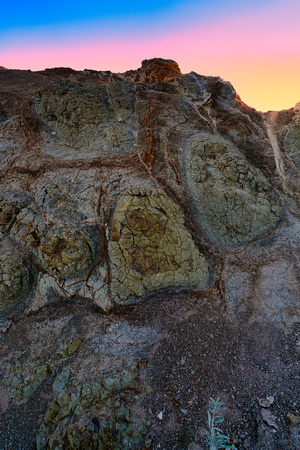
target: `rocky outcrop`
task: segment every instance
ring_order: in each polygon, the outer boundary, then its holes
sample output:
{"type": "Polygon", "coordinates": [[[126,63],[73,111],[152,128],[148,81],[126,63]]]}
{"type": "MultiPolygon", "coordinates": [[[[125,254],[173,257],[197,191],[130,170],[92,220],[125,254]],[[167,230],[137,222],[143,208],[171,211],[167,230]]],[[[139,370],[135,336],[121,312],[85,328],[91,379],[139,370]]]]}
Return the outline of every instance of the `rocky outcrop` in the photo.
{"type": "Polygon", "coordinates": [[[5,245],[0,248],[0,316],[3,317],[10,314],[19,308],[29,295],[33,285],[32,269],[28,260],[27,261],[17,249],[13,249],[12,246],[5,245]]]}
{"type": "Polygon", "coordinates": [[[83,148],[89,150],[98,150],[99,154],[106,153],[122,153],[130,149],[135,142],[134,135],[135,127],[134,92],[132,83],[121,82],[110,85],[79,84],[76,82],[59,80],[59,81],[47,87],[39,89],[35,95],[36,109],[40,116],[58,135],[63,142],[76,148],[83,148]]]}
{"type": "Polygon", "coordinates": [[[288,154],[299,170],[300,166],[300,112],[300,105],[298,104],[299,106],[296,111],[297,111],[294,120],[290,123],[288,127],[287,126],[288,131],[286,135],[286,145],[288,153],[288,154]]]}
{"type": "MultiPolygon", "coordinates": [[[[244,448],[257,448],[266,441],[257,434],[260,422],[252,423],[256,406],[251,403],[258,395],[255,389],[273,387],[283,399],[278,414],[297,413],[286,409],[297,390],[295,376],[297,338],[294,330],[299,318],[298,300],[299,268],[299,105],[289,111],[260,113],[243,103],[230,83],[216,77],[206,77],[193,73],[183,75],[175,61],[156,58],[142,63],[141,69],[117,74],[103,71],[57,68],[39,72],[0,70],[0,372],[0,441],[3,447],[53,449],[76,448],[147,448],[184,446],[178,422],[192,424],[194,434],[204,426],[207,415],[203,408],[214,387],[216,393],[231,402],[234,421],[248,410],[245,424],[230,431],[244,448]],[[249,441],[241,437],[247,421],[249,425],[249,441]],[[193,407],[196,413],[184,422],[193,407]]],[[[285,424],[276,448],[289,448],[294,435],[285,424]]]]}
{"type": "Polygon", "coordinates": [[[133,364],[117,364],[105,370],[99,376],[99,368],[101,371],[101,359],[94,358],[92,367],[90,360],[83,364],[82,369],[85,375],[79,379],[69,367],[61,372],[53,384],[54,391],[57,395],[47,412],[43,423],[40,428],[37,438],[37,449],[54,449],[61,446],[62,441],[71,448],[102,448],[128,449],[144,442],[144,437],[150,424],[140,419],[133,411],[137,402],[136,398],[142,390],[137,381],[141,365],[133,364]]]}
{"type": "Polygon", "coordinates": [[[175,61],[171,60],[166,60],[159,58],[154,58],[150,60],[146,60],[142,61],[142,66],[136,70],[129,70],[123,74],[124,78],[135,82],[146,83],[152,83],[159,82],[168,81],[182,74],[178,65],[175,61]]]}
{"type": "Polygon", "coordinates": [[[243,154],[228,141],[219,137],[206,134],[199,134],[188,139],[185,145],[186,182],[194,205],[197,219],[203,228],[214,240],[227,244],[243,244],[266,234],[277,226],[282,217],[282,200],[279,194],[269,183],[261,172],[249,164],[243,154]]]}
{"type": "Polygon", "coordinates": [[[179,208],[168,198],[164,192],[156,189],[134,187],[126,191],[121,197],[117,205],[113,218],[111,235],[108,247],[111,269],[111,292],[117,303],[123,304],[133,301],[139,297],[143,297],[150,292],[168,287],[197,287],[202,288],[207,286],[209,277],[208,270],[208,265],[204,257],[199,252],[190,235],[184,226],[184,217],[179,208]]]}

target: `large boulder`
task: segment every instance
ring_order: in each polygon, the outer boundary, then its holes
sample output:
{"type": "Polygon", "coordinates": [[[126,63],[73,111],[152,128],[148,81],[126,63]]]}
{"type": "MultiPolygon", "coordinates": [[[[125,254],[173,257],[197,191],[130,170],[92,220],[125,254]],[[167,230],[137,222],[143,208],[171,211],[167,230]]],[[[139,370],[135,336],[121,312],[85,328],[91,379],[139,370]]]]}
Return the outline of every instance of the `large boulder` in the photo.
{"type": "Polygon", "coordinates": [[[286,111],[261,113],[244,104],[231,84],[217,77],[181,73],[175,61],[157,58],[143,61],[140,69],[120,73],[92,70],[77,71],[61,67],[38,72],[0,69],[0,448],[77,449],[127,449],[204,447],[208,397],[220,398],[228,407],[224,431],[239,448],[297,448],[296,431],[292,432],[286,418],[297,414],[297,342],[300,224],[299,215],[299,105],[286,111]],[[261,421],[258,399],[275,397],[269,417],[278,429],[276,434],[261,421]],[[196,443],[189,445],[191,435],[196,443]]]}
{"type": "Polygon", "coordinates": [[[213,240],[225,244],[241,245],[267,234],[278,225],[282,217],[282,200],[279,194],[269,183],[260,170],[249,164],[243,154],[228,140],[218,136],[200,133],[189,138],[185,143],[185,158],[186,182],[192,201],[196,218],[200,225],[213,240]]]}
{"type": "Polygon", "coordinates": [[[190,234],[184,226],[184,217],[177,205],[170,200],[162,190],[150,188],[133,187],[124,192],[118,202],[112,221],[112,227],[108,249],[110,258],[111,276],[111,293],[117,303],[126,304],[155,290],[170,287],[197,287],[204,288],[208,283],[209,277],[208,264],[195,245],[190,234]]]}

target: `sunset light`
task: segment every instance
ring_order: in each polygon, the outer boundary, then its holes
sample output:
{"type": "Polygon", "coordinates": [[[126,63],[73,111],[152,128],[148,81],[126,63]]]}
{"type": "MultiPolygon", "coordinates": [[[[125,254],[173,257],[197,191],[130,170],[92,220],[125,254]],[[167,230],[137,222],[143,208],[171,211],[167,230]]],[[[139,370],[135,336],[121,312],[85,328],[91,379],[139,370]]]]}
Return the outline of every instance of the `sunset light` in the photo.
{"type": "Polygon", "coordinates": [[[26,6],[18,1],[12,5],[5,4],[0,25],[0,66],[17,69],[42,70],[49,67],[66,66],[79,70],[87,68],[120,72],[138,68],[142,60],[157,57],[172,59],[178,63],[183,73],[194,71],[203,75],[219,76],[226,81],[230,81],[243,101],[260,111],[289,109],[300,100],[300,5],[298,0],[250,1],[238,2],[234,0],[223,2],[217,1],[176,1],[154,2],[143,6],[138,2],[115,2],[111,7],[103,2],[86,1],[84,5],[76,1],[62,4],[56,0],[51,5],[51,11],[40,9],[40,3],[31,0],[26,6]]]}

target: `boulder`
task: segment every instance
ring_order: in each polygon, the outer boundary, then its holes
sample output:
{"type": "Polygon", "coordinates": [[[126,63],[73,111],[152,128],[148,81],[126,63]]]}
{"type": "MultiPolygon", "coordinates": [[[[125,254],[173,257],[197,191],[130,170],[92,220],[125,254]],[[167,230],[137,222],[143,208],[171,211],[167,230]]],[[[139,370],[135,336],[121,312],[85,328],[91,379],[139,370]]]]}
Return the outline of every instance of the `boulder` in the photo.
{"type": "Polygon", "coordinates": [[[186,173],[186,183],[188,187],[197,221],[207,234],[214,240],[223,244],[236,245],[241,245],[267,234],[277,227],[283,215],[281,196],[269,183],[263,174],[256,168],[249,164],[243,154],[228,140],[218,136],[200,133],[186,140],[184,145],[186,173]]]}
{"type": "Polygon", "coordinates": [[[116,303],[127,304],[157,289],[177,287],[191,288],[195,287],[202,288],[207,286],[209,279],[208,263],[195,245],[190,234],[184,225],[184,217],[177,205],[170,200],[162,190],[135,186],[126,190],[121,196],[112,219],[112,228],[108,245],[111,273],[111,292],[116,303]]]}

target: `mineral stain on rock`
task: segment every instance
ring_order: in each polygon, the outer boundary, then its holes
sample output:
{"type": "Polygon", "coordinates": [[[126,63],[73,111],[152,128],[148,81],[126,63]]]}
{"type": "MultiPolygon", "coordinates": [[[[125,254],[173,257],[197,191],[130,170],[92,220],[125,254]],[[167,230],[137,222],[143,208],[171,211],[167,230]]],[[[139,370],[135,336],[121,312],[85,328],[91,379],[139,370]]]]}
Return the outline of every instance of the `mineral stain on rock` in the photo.
{"type": "Polygon", "coordinates": [[[100,84],[92,84],[88,85],[70,81],[60,80],[51,85],[38,90],[35,95],[36,109],[41,118],[56,131],[61,139],[66,143],[78,148],[84,148],[88,150],[96,150],[100,153],[122,153],[130,149],[134,143],[135,116],[133,83],[116,82],[112,85],[100,84]]]}
{"type": "Polygon", "coordinates": [[[189,233],[184,226],[184,217],[177,205],[170,200],[163,191],[151,188],[145,188],[133,187],[122,194],[113,217],[111,236],[108,246],[111,270],[111,292],[114,299],[119,303],[124,304],[129,303],[155,290],[170,287],[207,287],[209,276],[208,265],[203,255],[200,254],[189,233]]]}
{"type": "Polygon", "coordinates": [[[260,171],[249,164],[241,152],[229,141],[218,136],[199,134],[188,139],[185,144],[186,180],[194,206],[197,219],[209,236],[220,243],[240,245],[262,236],[276,227],[282,218],[282,199],[278,192],[270,185],[265,177],[260,171]]]}

